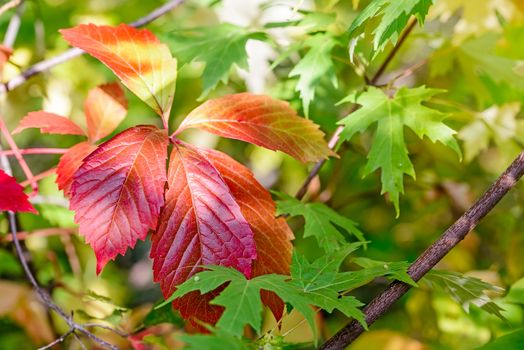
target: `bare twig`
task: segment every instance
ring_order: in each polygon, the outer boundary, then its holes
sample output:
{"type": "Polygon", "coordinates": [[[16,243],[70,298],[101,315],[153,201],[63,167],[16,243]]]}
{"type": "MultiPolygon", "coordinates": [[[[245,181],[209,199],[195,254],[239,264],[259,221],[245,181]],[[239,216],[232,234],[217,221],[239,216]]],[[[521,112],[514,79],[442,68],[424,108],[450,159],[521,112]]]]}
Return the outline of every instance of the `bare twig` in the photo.
{"type": "Polygon", "coordinates": [[[15,14],[11,18],[9,24],[4,37],[3,45],[7,47],[13,47],[15,41],[21,24],[21,17],[24,9],[24,5],[23,0],[13,0],[3,5],[0,11],[0,15],[5,11],[17,7],[15,14]]]}
{"type": "MultiPolygon", "coordinates": [[[[20,149],[19,148],[18,153],[24,155],[31,155],[52,154],[63,154],[67,152],[69,150],[66,148],[30,148],[28,149],[20,149]]],[[[13,156],[18,152],[16,152],[12,150],[5,150],[0,154],[9,156],[13,156]]]]}
{"type": "MultiPolygon", "coordinates": [[[[0,93],[12,90],[21,85],[30,78],[51,68],[83,54],[85,54],[83,50],[76,48],[72,48],[54,57],[37,63],[26,70],[19,75],[14,77],[2,86],[0,84],[0,93]]],[[[170,0],[147,15],[133,22],[129,23],[131,26],[138,27],[144,26],[178,6],[184,2],[184,0],[170,0]]]]}
{"type": "MultiPolygon", "coordinates": [[[[413,280],[418,281],[428,272],[470,232],[474,229],[482,218],[487,215],[517,182],[524,173],[524,151],[522,151],[514,161],[478,200],[475,204],[471,207],[430,246],[422,253],[410,267],[408,271],[413,280]]],[[[393,281],[387,289],[367,305],[364,310],[366,318],[366,322],[370,325],[383,315],[391,306],[412,287],[400,281],[393,281]]],[[[357,338],[364,330],[358,322],[352,321],[325,343],[320,349],[328,350],[343,349],[357,338]]]]}
{"type": "MultiPolygon", "coordinates": [[[[404,31],[396,44],[373,76],[369,81],[369,85],[377,85],[379,80],[391,62],[406,39],[414,28],[417,22],[416,19],[412,19],[404,31]]],[[[299,200],[303,198],[307,192],[310,183],[318,174],[320,170],[327,160],[323,159],[316,163],[308,175],[306,179],[297,192],[295,196],[299,200]]],[[[328,143],[328,147],[332,150],[335,148],[340,138],[340,134],[341,134],[345,126],[339,126],[331,137],[328,143]]],[[[349,112],[349,114],[354,112],[358,108],[355,104],[349,112]]]]}
{"type": "Polygon", "coordinates": [[[54,346],[65,341],[66,338],[73,333],[73,330],[69,330],[69,331],[61,335],[61,336],[50,343],[42,347],[38,348],[38,350],[43,350],[50,349],[54,346]]]}

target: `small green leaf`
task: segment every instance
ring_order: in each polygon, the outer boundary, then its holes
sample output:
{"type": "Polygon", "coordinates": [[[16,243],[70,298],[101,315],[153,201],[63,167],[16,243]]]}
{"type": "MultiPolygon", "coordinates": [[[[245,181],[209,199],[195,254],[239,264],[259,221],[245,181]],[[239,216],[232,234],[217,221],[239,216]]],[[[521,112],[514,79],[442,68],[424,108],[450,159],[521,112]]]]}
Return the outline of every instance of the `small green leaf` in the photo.
{"type": "Polygon", "coordinates": [[[373,40],[373,49],[375,53],[381,52],[390,40],[394,45],[398,39],[400,34],[407,24],[409,19],[413,14],[422,25],[433,0],[405,0],[401,1],[389,0],[373,0],[367,7],[362,10],[352,23],[348,30],[350,38],[356,39],[365,31],[367,23],[376,18],[380,18],[376,27],[372,32],[373,40]]]}
{"type": "Polygon", "coordinates": [[[357,224],[351,220],[339,214],[335,211],[322,203],[304,203],[290,196],[283,194],[277,194],[283,199],[277,201],[277,215],[288,214],[292,216],[303,216],[305,220],[304,237],[309,237],[314,236],[317,240],[319,246],[327,252],[332,252],[347,244],[346,240],[338,227],[342,228],[357,238],[360,242],[365,242],[363,234],[357,227],[357,224]]]}
{"type": "Polygon", "coordinates": [[[304,45],[310,47],[309,51],[307,52],[289,74],[289,77],[293,77],[298,76],[299,78],[296,88],[300,93],[300,96],[303,102],[304,116],[309,117],[309,107],[311,102],[315,96],[315,91],[323,79],[330,81],[333,86],[338,87],[338,82],[336,76],[333,62],[331,58],[331,54],[332,50],[337,43],[329,34],[320,33],[313,36],[306,40],[304,45]]]}
{"type": "Polygon", "coordinates": [[[360,94],[352,93],[340,102],[350,102],[360,104],[360,108],[339,122],[345,127],[341,135],[341,140],[349,140],[357,133],[362,133],[370,128],[373,123],[378,124],[374,140],[368,155],[368,161],[364,170],[364,177],[380,168],[381,174],[382,189],[381,194],[388,193],[399,216],[399,195],[404,193],[403,177],[405,173],[415,179],[415,171],[408,155],[408,151],[404,139],[404,127],[406,126],[413,130],[421,139],[426,135],[433,143],[438,141],[455,151],[461,159],[461,152],[457,142],[453,136],[456,132],[442,122],[447,117],[445,113],[426,107],[422,103],[427,101],[434,95],[443,91],[422,86],[415,88],[402,88],[391,98],[378,88],[368,86],[368,90],[360,94]]]}
{"type": "Polygon", "coordinates": [[[199,98],[200,100],[206,97],[210,91],[214,89],[220,81],[227,83],[231,69],[235,65],[244,69],[248,69],[247,54],[245,47],[248,39],[262,40],[266,40],[266,35],[261,32],[252,32],[240,27],[227,23],[223,23],[213,26],[179,30],[168,33],[163,36],[164,40],[171,50],[174,56],[183,64],[195,61],[201,62],[206,65],[202,74],[203,84],[203,92],[199,98]]]}
{"type": "Polygon", "coordinates": [[[524,278],[522,278],[516,282],[510,287],[509,291],[505,297],[504,296],[504,301],[506,302],[524,305],[524,278]]]}
{"type": "Polygon", "coordinates": [[[460,304],[466,312],[469,312],[469,307],[473,304],[487,312],[498,317],[503,320],[505,319],[501,312],[503,309],[492,301],[485,291],[489,291],[498,293],[502,293],[503,289],[485,282],[477,278],[468,276],[454,272],[442,270],[433,270],[424,276],[424,280],[434,287],[441,290],[453,298],[456,302],[460,304]]]}

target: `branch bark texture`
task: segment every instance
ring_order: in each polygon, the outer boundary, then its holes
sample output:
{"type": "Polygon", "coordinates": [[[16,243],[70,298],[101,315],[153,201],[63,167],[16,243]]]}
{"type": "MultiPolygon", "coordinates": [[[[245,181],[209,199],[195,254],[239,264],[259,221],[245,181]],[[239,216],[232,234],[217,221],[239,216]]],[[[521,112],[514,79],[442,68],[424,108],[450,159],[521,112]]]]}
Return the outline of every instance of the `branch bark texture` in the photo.
{"type": "MultiPolygon", "coordinates": [[[[524,175],[524,152],[523,150],[504,172],[477,201],[474,205],[470,208],[453,224],[429,247],[422,253],[410,267],[408,271],[413,280],[418,281],[427,273],[448,253],[474,229],[482,218],[487,215],[518,181],[524,175]]],[[[411,288],[408,284],[394,280],[386,290],[374,299],[364,309],[366,321],[370,325],[387,312],[389,308],[411,288]]],[[[352,321],[320,347],[320,349],[327,350],[343,349],[361,335],[365,331],[358,322],[352,321]]]]}

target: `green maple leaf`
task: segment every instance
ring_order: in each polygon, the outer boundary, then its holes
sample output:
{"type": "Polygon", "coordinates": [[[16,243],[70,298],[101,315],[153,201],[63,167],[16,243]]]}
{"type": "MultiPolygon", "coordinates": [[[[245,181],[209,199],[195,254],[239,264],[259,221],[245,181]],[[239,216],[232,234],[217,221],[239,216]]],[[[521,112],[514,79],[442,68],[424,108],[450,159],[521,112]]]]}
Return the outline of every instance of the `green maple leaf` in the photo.
{"type": "Polygon", "coordinates": [[[284,302],[288,303],[302,313],[312,328],[315,330],[314,313],[310,307],[309,300],[302,295],[300,290],[290,284],[286,283],[290,276],[276,275],[275,274],[259,276],[248,280],[244,275],[234,269],[220,266],[206,266],[206,271],[200,272],[177,287],[177,291],[168,299],[158,307],[162,306],[192,291],[198,290],[203,294],[213,290],[227,282],[230,282],[224,289],[211,303],[223,306],[225,310],[215,327],[235,336],[242,336],[245,324],[249,324],[259,333],[261,328],[263,306],[260,297],[260,290],[263,289],[275,292],[284,302]]]}
{"type": "Polygon", "coordinates": [[[202,74],[203,84],[203,91],[199,99],[203,99],[209,92],[217,86],[219,82],[227,83],[231,69],[235,65],[244,69],[248,68],[246,44],[249,39],[264,40],[268,37],[262,32],[252,32],[240,27],[227,23],[223,23],[214,26],[202,27],[174,31],[166,34],[163,37],[170,48],[174,56],[182,63],[188,63],[194,61],[201,62],[206,65],[202,74]]]}
{"type": "Polygon", "coordinates": [[[303,216],[305,220],[304,237],[315,237],[320,247],[327,252],[334,252],[347,243],[345,238],[338,228],[339,227],[345,230],[356,237],[360,241],[364,242],[365,240],[362,232],[357,228],[357,224],[351,220],[339,214],[335,211],[322,203],[304,203],[290,196],[283,194],[277,194],[284,199],[277,201],[277,215],[288,214],[292,216],[303,216]]]}
{"type": "Polygon", "coordinates": [[[199,350],[203,349],[212,350],[221,350],[225,349],[232,350],[248,350],[252,349],[247,342],[224,331],[217,329],[211,334],[180,335],[180,339],[185,343],[184,349],[189,350],[199,350]]]}
{"type": "Polygon", "coordinates": [[[487,344],[475,349],[478,350],[490,350],[511,349],[520,349],[524,348],[524,329],[520,329],[495,339],[487,344]]]}
{"type": "Polygon", "coordinates": [[[340,274],[338,271],[342,262],[348,255],[359,247],[362,243],[354,243],[337,252],[325,255],[311,263],[303,256],[296,252],[294,253],[291,267],[292,284],[296,285],[308,299],[310,303],[330,312],[337,309],[343,313],[348,317],[354,318],[358,321],[367,329],[365,318],[360,308],[363,304],[353,296],[341,294],[335,283],[340,274]]]}
{"type": "Polygon", "coordinates": [[[311,102],[315,96],[315,91],[320,84],[322,80],[327,79],[334,87],[338,87],[338,83],[333,62],[331,58],[331,52],[337,43],[331,35],[325,33],[321,33],[312,36],[305,41],[304,46],[310,47],[309,51],[302,58],[289,74],[289,77],[293,77],[298,76],[299,78],[296,88],[300,93],[300,96],[303,102],[304,116],[309,117],[309,107],[311,102]]]}
{"type": "Polygon", "coordinates": [[[469,312],[470,305],[475,305],[487,312],[500,318],[501,320],[505,320],[504,316],[501,314],[502,308],[492,301],[485,291],[498,293],[502,293],[504,289],[492,285],[477,278],[450,271],[440,270],[432,270],[424,276],[424,281],[429,283],[432,286],[442,291],[453,298],[456,302],[460,304],[466,312],[469,312]]]}
{"type": "Polygon", "coordinates": [[[367,7],[362,10],[352,23],[348,30],[350,39],[357,39],[365,31],[367,23],[376,18],[380,18],[376,27],[372,32],[373,40],[373,50],[375,54],[383,50],[387,43],[390,41],[394,44],[396,43],[400,34],[413,14],[422,25],[433,0],[404,0],[400,1],[392,0],[373,0],[367,7]]]}
{"type": "Polygon", "coordinates": [[[425,106],[421,104],[444,90],[430,89],[423,86],[415,88],[402,88],[391,98],[378,88],[372,87],[360,94],[353,93],[340,102],[350,102],[358,104],[362,107],[339,122],[345,127],[341,135],[341,140],[349,140],[357,133],[364,133],[372,124],[377,123],[377,128],[372,146],[368,155],[368,161],[364,170],[364,177],[380,168],[382,187],[381,194],[388,193],[399,216],[399,195],[404,192],[403,177],[405,173],[415,179],[415,171],[409,157],[407,148],[404,139],[404,126],[410,127],[421,139],[426,136],[433,142],[438,141],[454,150],[461,158],[461,152],[457,142],[453,136],[456,132],[441,121],[446,118],[447,114],[425,106]]]}

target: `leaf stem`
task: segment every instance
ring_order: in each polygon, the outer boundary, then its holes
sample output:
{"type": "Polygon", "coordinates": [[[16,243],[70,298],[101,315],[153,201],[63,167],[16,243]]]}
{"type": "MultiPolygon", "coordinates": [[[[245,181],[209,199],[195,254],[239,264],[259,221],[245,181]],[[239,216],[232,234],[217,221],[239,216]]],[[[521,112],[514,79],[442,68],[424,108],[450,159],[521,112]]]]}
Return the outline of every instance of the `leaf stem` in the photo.
{"type": "MultiPolygon", "coordinates": [[[[27,149],[20,149],[19,148],[18,153],[24,155],[49,154],[63,154],[67,152],[69,150],[66,148],[29,148],[27,149]]],[[[16,155],[16,152],[12,150],[6,150],[1,152],[0,151],[0,155],[12,156],[16,155]]]]}

